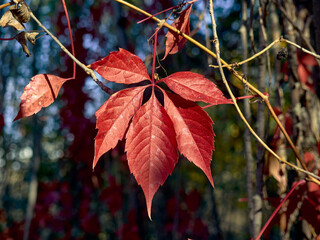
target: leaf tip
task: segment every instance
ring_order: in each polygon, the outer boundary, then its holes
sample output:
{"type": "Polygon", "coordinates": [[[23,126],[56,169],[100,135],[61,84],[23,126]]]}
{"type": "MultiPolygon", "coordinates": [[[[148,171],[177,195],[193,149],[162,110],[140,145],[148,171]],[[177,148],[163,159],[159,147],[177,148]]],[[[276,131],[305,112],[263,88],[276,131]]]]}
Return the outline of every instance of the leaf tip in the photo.
{"type": "Polygon", "coordinates": [[[22,118],[22,115],[20,111],[19,111],[17,115],[14,119],[13,122],[14,122],[22,118]]]}
{"type": "Polygon", "coordinates": [[[144,188],[142,188],[145,196],[147,209],[148,216],[151,221],[152,221],[151,213],[152,205],[152,200],[155,192],[150,194],[150,192],[146,192],[144,188]]]}
{"type": "Polygon", "coordinates": [[[151,221],[152,221],[151,210],[151,203],[148,203],[147,201],[147,208],[148,216],[150,220],[151,221]]]}
{"type": "Polygon", "coordinates": [[[213,188],[214,188],[214,184],[211,172],[210,170],[208,171],[203,170],[209,181],[213,188]]]}
{"type": "Polygon", "coordinates": [[[214,183],[212,177],[209,179],[209,181],[211,184],[213,188],[215,188],[214,183]]]}
{"type": "Polygon", "coordinates": [[[92,171],[94,171],[96,165],[98,161],[99,160],[95,157],[93,161],[92,167],[92,171]]]}

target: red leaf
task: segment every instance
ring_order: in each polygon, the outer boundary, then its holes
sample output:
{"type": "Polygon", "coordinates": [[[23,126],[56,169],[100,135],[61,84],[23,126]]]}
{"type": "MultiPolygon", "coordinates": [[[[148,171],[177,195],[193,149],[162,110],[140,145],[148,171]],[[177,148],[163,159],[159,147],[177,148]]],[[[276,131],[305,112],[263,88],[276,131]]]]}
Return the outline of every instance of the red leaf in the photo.
{"type": "Polygon", "coordinates": [[[146,68],[144,64],[141,59],[137,56],[125,50],[120,48],[119,51],[112,52],[107,56],[101,60],[98,61],[91,64],[91,68],[98,72],[101,76],[109,81],[120,83],[129,84],[136,83],[140,82],[144,80],[149,80],[151,81],[146,68]]]}
{"type": "Polygon", "coordinates": [[[305,84],[309,83],[308,82],[308,79],[311,74],[312,74],[306,66],[302,64],[299,64],[298,67],[298,73],[300,81],[301,82],[305,84]]]}
{"type": "MultiPolygon", "coordinates": [[[[308,54],[299,54],[297,51],[298,66],[297,70],[300,82],[304,84],[314,93],[315,93],[315,86],[314,82],[310,81],[309,80],[309,76],[313,75],[312,74],[312,67],[317,65],[316,59],[312,56],[308,54]]],[[[281,68],[281,72],[284,73],[284,81],[288,81],[289,71],[289,63],[285,62],[281,68]]]]}
{"type": "Polygon", "coordinates": [[[316,66],[317,66],[317,62],[315,58],[312,56],[308,54],[304,54],[300,56],[298,54],[299,62],[302,63],[303,65],[316,66]]]}
{"type": "Polygon", "coordinates": [[[14,120],[14,121],[24,117],[26,117],[36,113],[40,111],[42,107],[46,107],[53,103],[57,96],[61,87],[68,79],[61,78],[57,76],[49,74],[38,74],[32,78],[29,84],[25,87],[24,92],[20,98],[21,99],[20,108],[19,112],[14,120]]]}
{"type": "Polygon", "coordinates": [[[168,115],[153,94],[148,102],[139,109],[134,117],[127,134],[126,150],[127,154],[128,164],[131,172],[135,177],[138,183],[142,188],[145,195],[149,218],[151,219],[151,206],[153,197],[158,189],[166,180],[169,174],[171,174],[178,159],[177,149],[177,145],[172,123],[168,115]]]}
{"type": "Polygon", "coordinates": [[[232,103],[232,101],[224,97],[223,94],[217,87],[214,83],[207,79],[202,75],[197,73],[189,72],[178,72],[170,75],[162,80],[166,83],[169,88],[184,98],[188,100],[195,101],[201,101],[217,105],[221,104],[232,103]]]}
{"type": "MultiPolygon", "coordinates": [[[[168,54],[174,54],[178,52],[178,51],[182,49],[187,40],[177,33],[169,30],[167,34],[166,35],[166,50],[165,55],[163,59],[165,59],[166,58],[168,54]]],[[[190,4],[180,15],[171,25],[172,26],[179,30],[183,33],[187,35],[191,34],[190,33],[190,17],[191,9],[193,4],[190,4]]]]}
{"type": "Polygon", "coordinates": [[[144,91],[146,87],[136,87],[122,90],[112,95],[100,108],[95,114],[97,119],[96,127],[99,131],[95,139],[95,157],[93,163],[93,169],[97,163],[99,159],[103,154],[116,146],[119,140],[123,139],[125,133],[132,117],[140,107],[142,100],[144,91]]]}
{"type": "Polygon", "coordinates": [[[212,156],[212,152],[214,149],[214,133],[212,127],[213,122],[206,112],[202,110],[199,106],[192,102],[186,100],[175,94],[167,93],[163,91],[164,95],[164,106],[173,123],[177,138],[178,148],[181,154],[182,154],[190,161],[200,168],[206,175],[213,187],[214,186],[210,167],[212,156]]]}

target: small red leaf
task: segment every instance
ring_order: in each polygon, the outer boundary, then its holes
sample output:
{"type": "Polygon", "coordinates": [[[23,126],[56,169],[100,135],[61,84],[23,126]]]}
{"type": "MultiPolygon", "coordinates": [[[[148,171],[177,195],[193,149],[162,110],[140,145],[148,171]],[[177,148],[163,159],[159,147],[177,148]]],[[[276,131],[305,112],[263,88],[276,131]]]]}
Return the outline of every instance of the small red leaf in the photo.
{"type": "Polygon", "coordinates": [[[132,117],[140,107],[142,100],[144,91],[146,87],[136,87],[122,90],[112,95],[100,108],[95,114],[97,119],[96,127],[99,131],[95,139],[95,155],[93,163],[93,169],[101,156],[108,151],[116,146],[119,140],[123,139],[125,133],[128,127],[130,121],[132,117]]]}
{"type": "Polygon", "coordinates": [[[178,72],[170,75],[162,80],[166,83],[169,88],[184,98],[191,101],[201,101],[217,105],[220,104],[232,103],[232,101],[224,97],[223,94],[217,87],[214,83],[207,79],[202,75],[197,73],[189,72],[178,72]]]}
{"type": "Polygon", "coordinates": [[[307,84],[308,83],[308,79],[311,74],[312,74],[305,65],[299,64],[298,67],[298,72],[299,78],[301,83],[307,84]]]}
{"type": "Polygon", "coordinates": [[[112,52],[107,56],[101,60],[98,61],[91,64],[91,68],[98,72],[102,77],[109,81],[120,83],[129,84],[136,83],[140,82],[144,80],[149,80],[151,81],[146,68],[144,64],[140,58],[126,50],[120,48],[119,51],[112,52]]]}
{"type": "Polygon", "coordinates": [[[68,79],[61,78],[57,76],[49,74],[39,74],[33,77],[32,76],[30,83],[25,87],[24,92],[20,98],[21,99],[20,108],[19,112],[14,120],[14,121],[24,117],[26,117],[36,113],[40,111],[42,107],[46,107],[53,103],[57,96],[61,87],[68,79]]]}
{"type": "Polygon", "coordinates": [[[128,163],[131,172],[135,177],[138,183],[142,188],[145,196],[149,218],[151,219],[151,206],[153,197],[158,189],[172,172],[178,159],[177,149],[177,145],[173,128],[172,122],[164,109],[153,94],[148,102],[139,109],[133,119],[128,131],[127,136],[126,148],[128,163]]]}
{"type": "MultiPolygon", "coordinates": [[[[165,55],[163,59],[165,59],[166,58],[168,54],[174,54],[178,52],[178,51],[182,49],[187,40],[177,33],[169,30],[167,34],[166,35],[166,50],[165,55]]],[[[191,34],[190,33],[190,16],[192,5],[191,3],[180,15],[171,25],[172,26],[179,30],[183,33],[187,35],[191,34]]]]}
{"type": "Polygon", "coordinates": [[[214,133],[212,127],[213,122],[206,112],[202,110],[199,106],[192,102],[184,99],[177,95],[169,93],[163,91],[164,95],[164,107],[172,121],[175,129],[178,146],[179,151],[190,161],[200,168],[206,175],[213,187],[214,186],[210,167],[212,156],[212,152],[214,149],[214,133]]]}
{"type": "Polygon", "coordinates": [[[298,59],[300,63],[305,64],[303,65],[316,66],[317,64],[317,63],[316,59],[312,56],[308,54],[304,54],[300,56],[298,54],[298,59]]]}

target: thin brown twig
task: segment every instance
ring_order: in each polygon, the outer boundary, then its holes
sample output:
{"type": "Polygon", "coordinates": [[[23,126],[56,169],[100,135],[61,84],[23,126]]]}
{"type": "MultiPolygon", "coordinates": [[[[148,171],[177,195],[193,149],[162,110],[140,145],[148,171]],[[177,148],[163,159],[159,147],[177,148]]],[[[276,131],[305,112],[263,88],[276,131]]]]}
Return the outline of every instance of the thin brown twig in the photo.
{"type": "Polygon", "coordinates": [[[253,9],[255,4],[255,0],[251,0],[250,3],[250,10],[249,27],[249,32],[250,42],[253,53],[257,53],[254,41],[253,24],[253,9]]]}
{"type": "MultiPolygon", "coordinates": [[[[15,2],[11,1],[11,2],[0,5],[0,9],[2,9],[9,6],[16,4],[15,2]]],[[[17,3],[24,2],[24,0],[16,0],[17,3]]]]}
{"type": "MultiPolygon", "coordinates": [[[[275,40],[265,48],[259,52],[255,54],[249,58],[244,60],[240,62],[238,62],[231,64],[223,65],[220,67],[229,67],[240,66],[251,61],[261,55],[267,51],[276,44],[282,41],[282,38],[275,40]]],[[[219,66],[215,65],[210,65],[210,67],[217,68],[219,68],[219,66]]]]}
{"type": "MultiPolygon", "coordinates": [[[[316,53],[315,49],[314,49],[310,43],[305,37],[301,29],[296,25],[287,12],[283,7],[282,5],[277,2],[279,1],[273,0],[272,1],[277,7],[281,12],[283,15],[293,27],[299,34],[301,38],[305,44],[309,49],[311,52],[316,53]]],[[[320,60],[316,59],[317,62],[320,68],[320,60]]]]}
{"type": "Polygon", "coordinates": [[[0,5],[0,9],[2,9],[9,6],[13,5],[12,1],[11,3],[10,1],[9,3],[7,3],[0,5]]]}
{"type": "Polygon", "coordinates": [[[294,46],[304,52],[311,55],[317,59],[320,60],[320,55],[314,52],[308,50],[297,44],[286,39],[283,38],[280,40],[294,46]]]}
{"type": "Polygon", "coordinates": [[[49,35],[60,47],[73,61],[85,71],[88,75],[92,77],[92,78],[98,85],[101,89],[110,95],[114,94],[113,93],[113,91],[102,83],[103,82],[99,81],[94,72],[94,71],[82,63],[66,49],[62,43],[46,28],[42,25],[42,24],[34,15],[31,10],[29,10],[31,18],[49,35]]]}
{"type": "MultiPolygon", "coordinates": [[[[295,43],[292,42],[286,39],[281,36],[280,38],[275,40],[271,43],[265,48],[259,52],[248,58],[240,62],[236,62],[232,64],[230,64],[222,65],[223,69],[225,67],[230,67],[234,68],[235,67],[240,66],[253,60],[257,57],[261,55],[267,51],[271,48],[276,44],[280,43],[285,42],[296,47],[297,48],[306,53],[309,54],[318,59],[320,59],[320,55],[319,55],[308,50],[295,43]]],[[[208,65],[211,67],[215,68],[219,68],[219,66],[215,65],[208,65]]]]}

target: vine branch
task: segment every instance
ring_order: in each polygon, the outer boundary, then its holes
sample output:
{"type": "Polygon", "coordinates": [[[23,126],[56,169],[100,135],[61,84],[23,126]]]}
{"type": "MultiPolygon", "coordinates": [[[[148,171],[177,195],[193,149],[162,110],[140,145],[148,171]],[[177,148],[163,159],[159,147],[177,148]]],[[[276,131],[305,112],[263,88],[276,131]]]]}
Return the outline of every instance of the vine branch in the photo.
{"type": "MultiPolygon", "coordinates": [[[[280,3],[276,0],[272,0],[272,1],[277,7],[281,12],[283,15],[293,27],[299,34],[303,42],[304,42],[311,52],[315,53],[315,51],[311,44],[310,43],[305,37],[303,33],[300,28],[296,25],[287,12],[280,3]]],[[[316,59],[317,62],[320,68],[320,60],[316,59]]]]}
{"type": "MultiPolygon", "coordinates": [[[[300,155],[297,149],[274,111],[269,101],[268,96],[265,95],[252,85],[238,72],[233,69],[227,62],[220,58],[221,64],[226,65],[227,69],[240,81],[247,86],[250,90],[258,95],[265,103],[269,111],[279,127],[285,136],[290,146],[303,168],[302,169],[293,164],[286,161],[282,159],[267,146],[256,134],[250,125],[247,125],[249,129],[253,135],[262,145],[267,147],[266,149],[281,162],[286,164],[291,167],[297,171],[302,172],[310,176],[308,180],[312,181],[319,185],[320,185],[320,177],[308,171],[306,165],[300,155]]],[[[217,55],[206,47],[191,37],[183,33],[179,30],[175,28],[167,23],[164,23],[163,26],[176,33],[180,35],[190,42],[192,43],[207,53],[217,59],[217,55]]],[[[127,2],[123,0],[113,0],[120,3],[128,7],[149,17],[159,23],[163,21],[134,5],[127,2]]]]}
{"type": "MultiPolygon", "coordinates": [[[[255,132],[250,125],[244,116],[242,112],[237,103],[237,101],[227,81],[223,71],[220,55],[220,52],[219,41],[216,29],[216,23],[214,17],[213,7],[212,0],[209,0],[209,8],[212,24],[216,54],[220,72],[223,82],[224,83],[238,113],[240,117],[252,134],[266,150],[268,150],[277,160],[290,166],[296,170],[300,172],[302,172],[319,180],[320,180],[320,177],[319,177],[314,174],[300,168],[292,164],[281,158],[272,150],[264,142],[255,132]]],[[[320,182],[316,181],[319,185],[320,182]]]]}
{"type": "MultiPolygon", "coordinates": [[[[70,40],[71,44],[72,54],[75,58],[75,51],[73,42],[73,38],[72,35],[70,22],[68,13],[67,8],[65,2],[65,0],[62,0],[62,2],[63,6],[67,21],[68,28],[70,40]]],[[[73,61],[73,74],[72,79],[75,79],[76,77],[76,63],[77,62],[73,61]]]]}
{"type": "Polygon", "coordinates": [[[261,230],[259,234],[255,239],[255,240],[259,240],[273,219],[279,211],[285,202],[290,196],[298,186],[305,183],[307,181],[303,180],[300,180],[302,181],[297,182],[293,185],[291,189],[285,197],[286,198],[283,198],[278,206],[274,211],[264,226],[261,230]]]}
{"type": "Polygon", "coordinates": [[[15,0],[16,2],[11,1],[11,2],[0,5],[0,9],[2,9],[9,6],[13,5],[17,3],[23,2],[25,0],[15,0]]]}
{"type": "MultiPolygon", "coordinates": [[[[304,48],[297,44],[285,39],[281,36],[280,38],[275,40],[271,43],[265,48],[259,52],[248,58],[240,62],[238,62],[231,64],[226,65],[222,65],[223,69],[225,67],[237,67],[249,62],[253,60],[267,51],[276,44],[279,43],[285,42],[291,45],[292,45],[306,53],[311,55],[316,58],[320,60],[320,55],[319,55],[304,48]]],[[[219,66],[215,65],[208,65],[211,67],[215,68],[219,68],[219,66]]]]}

